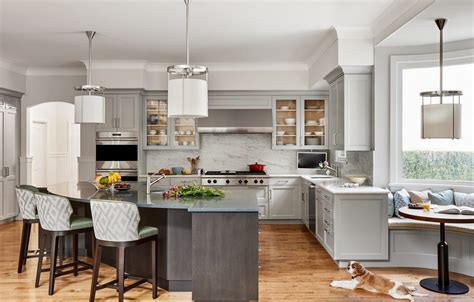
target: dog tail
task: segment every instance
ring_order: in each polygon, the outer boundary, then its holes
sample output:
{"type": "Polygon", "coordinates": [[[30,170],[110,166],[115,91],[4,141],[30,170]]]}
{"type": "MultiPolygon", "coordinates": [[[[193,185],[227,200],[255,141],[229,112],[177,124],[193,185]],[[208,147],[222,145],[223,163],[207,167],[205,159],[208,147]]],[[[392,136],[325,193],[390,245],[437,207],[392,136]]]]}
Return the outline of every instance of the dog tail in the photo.
{"type": "Polygon", "coordinates": [[[421,294],[416,292],[417,289],[413,286],[405,286],[408,291],[410,295],[418,297],[425,297],[429,295],[426,294],[421,294]]]}

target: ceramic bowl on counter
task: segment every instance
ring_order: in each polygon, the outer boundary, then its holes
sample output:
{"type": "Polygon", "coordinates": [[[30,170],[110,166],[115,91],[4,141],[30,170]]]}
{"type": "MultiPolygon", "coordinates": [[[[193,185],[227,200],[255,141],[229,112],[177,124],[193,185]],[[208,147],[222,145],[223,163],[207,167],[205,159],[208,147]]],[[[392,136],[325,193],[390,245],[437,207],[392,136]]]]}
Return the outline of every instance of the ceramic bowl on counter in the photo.
{"type": "Polygon", "coordinates": [[[171,169],[173,174],[176,175],[181,175],[183,170],[185,169],[182,167],[172,167],[171,169]]]}
{"type": "Polygon", "coordinates": [[[287,125],[295,125],[296,123],[296,118],[285,118],[285,120],[284,120],[287,125]]]}
{"type": "Polygon", "coordinates": [[[358,185],[362,185],[366,181],[367,177],[359,175],[349,175],[345,177],[352,182],[358,184],[358,185]]]}

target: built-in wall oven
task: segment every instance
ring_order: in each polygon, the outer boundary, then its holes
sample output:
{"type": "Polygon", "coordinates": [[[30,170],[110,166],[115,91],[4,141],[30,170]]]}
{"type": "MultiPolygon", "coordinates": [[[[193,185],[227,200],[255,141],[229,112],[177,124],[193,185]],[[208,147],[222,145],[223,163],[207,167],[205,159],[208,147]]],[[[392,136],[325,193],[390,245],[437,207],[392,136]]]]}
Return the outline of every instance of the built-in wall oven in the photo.
{"type": "Polygon", "coordinates": [[[96,174],[103,174],[112,170],[121,174],[122,180],[129,181],[136,181],[138,178],[138,132],[97,132],[96,141],[96,174]]]}

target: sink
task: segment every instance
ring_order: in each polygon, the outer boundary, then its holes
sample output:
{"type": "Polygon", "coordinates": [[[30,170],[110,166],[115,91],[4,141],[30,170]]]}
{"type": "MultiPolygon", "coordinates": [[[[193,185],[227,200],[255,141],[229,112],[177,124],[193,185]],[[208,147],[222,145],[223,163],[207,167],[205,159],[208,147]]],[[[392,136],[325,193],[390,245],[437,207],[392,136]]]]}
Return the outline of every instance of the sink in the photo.
{"type": "Polygon", "coordinates": [[[151,191],[150,189],[150,194],[161,194],[167,191],[166,189],[152,189],[151,191]]]}
{"type": "Polygon", "coordinates": [[[328,175],[317,175],[315,176],[310,176],[311,179],[327,179],[334,178],[334,176],[328,175]]]}

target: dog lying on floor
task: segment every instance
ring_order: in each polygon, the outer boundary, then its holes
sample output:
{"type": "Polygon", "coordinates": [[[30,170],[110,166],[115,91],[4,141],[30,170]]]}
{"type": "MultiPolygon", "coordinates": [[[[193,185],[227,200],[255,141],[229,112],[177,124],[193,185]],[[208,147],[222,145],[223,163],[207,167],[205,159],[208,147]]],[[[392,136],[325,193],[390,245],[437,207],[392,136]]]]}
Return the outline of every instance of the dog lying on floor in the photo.
{"type": "Polygon", "coordinates": [[[401,282],[391,280],[381,276],[376,275],[368,270],[362,265],[355,261],[350,261],[347,267],[347,271],[352,275],[352,280],[348,281],[344,280],[338,281],[332,281],[330,285],[337,288],[354,289],[360,288],[377,293],[384,293],[389,295],[395,299],[404,299],[414,301],[413,296],[424,297],[428,295],[424,294],[415,293],[416,288],[403,285],[401,282]]]}

